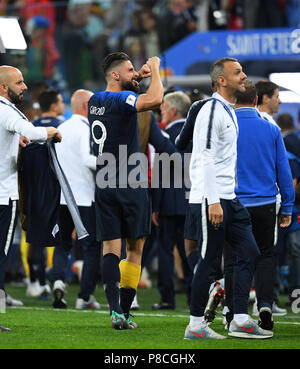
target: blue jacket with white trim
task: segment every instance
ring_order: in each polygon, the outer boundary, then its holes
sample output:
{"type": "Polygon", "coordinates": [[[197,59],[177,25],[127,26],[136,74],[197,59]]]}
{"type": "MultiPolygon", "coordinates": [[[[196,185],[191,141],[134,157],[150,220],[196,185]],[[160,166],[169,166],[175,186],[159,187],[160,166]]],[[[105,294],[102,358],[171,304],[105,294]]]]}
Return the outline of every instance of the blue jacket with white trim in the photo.
{"type": "Polygon", "coordinates": [[[242,203],[247,207],[260,206],[276,202],[276,197],[278,193],[278,187],[281,197],[281,208],[280,213],[286,215],[291,215],[293,206],[295,199],[295,195],[291,173],[286,151],[280,130],[277,126],[261,118],[255,108],[246,107],[235,109],[239,127],[239,134],[237,144],[237,186],[235,193],[242,203]]]}
{"type": "MultiPolygon", "coordinates": [[[[185,215],[188,203],[186,195],[188,189],[185,184],[184,177],[184,161],[182,161],[182,168],[176,167],[174,168],[172,161],[170,164],[170,184],[169,188],[163,188],[160,180],[160,188],[152,188],[152,209],[154,212],[158,211],[162,216],[185,215]],[[175,177],[174,170],[182,170],[182,181],[181,186],[177,187],[175,177]]],[[[166,127],[165,131],[170,137],[170,141],[174,144],[176,138],[179,134],[184,124],[185,119],[181,119],[171,123],[166,127]]],[[[178,152],[181,154],[188,153],[192,152],[191,151],[191,143],[187,145],[186,150],[178,152]]],[[[162,166],[160,164],[159,169],[159,178],[162,179],[164,174],[162,166]]]]}

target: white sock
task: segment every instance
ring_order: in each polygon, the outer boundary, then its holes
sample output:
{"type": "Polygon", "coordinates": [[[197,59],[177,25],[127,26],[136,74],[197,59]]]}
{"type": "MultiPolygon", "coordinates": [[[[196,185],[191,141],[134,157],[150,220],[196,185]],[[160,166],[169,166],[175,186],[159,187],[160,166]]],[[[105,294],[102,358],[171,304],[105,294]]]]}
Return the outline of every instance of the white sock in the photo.
{"type": "Polygon", "coordinates": [[[238,325],[240,325],[247,321],[249,319],[249,315],[247,314],[234,314],[233,319],[238,325]]]}
{"type": "Polygon", "coordinates": [[[189,325],[191,329],[195,329],[199,328],[199,325],[205,321],[204,316],[199,317],[195,316],[190,316],[190,320],[189,325]]]}
{"type": "Polygon", "coordinates": [[[228,313],[230,311],[228,307],[228,306],[225,305],[222,312],[223,315],[227,315],[225,314],[228,313]]]}

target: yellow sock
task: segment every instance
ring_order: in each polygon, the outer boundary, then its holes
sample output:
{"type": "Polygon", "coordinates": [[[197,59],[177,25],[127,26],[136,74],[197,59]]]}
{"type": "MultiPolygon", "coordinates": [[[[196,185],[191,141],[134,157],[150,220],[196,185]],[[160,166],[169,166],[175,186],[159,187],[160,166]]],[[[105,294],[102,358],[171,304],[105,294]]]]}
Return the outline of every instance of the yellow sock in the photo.
{"type": "Polygon", "coordinates": [[[126,260],[121,260],[119,264],[120,273],[121,277],[120,282],[120,288],[132,288],[136,290],[137,290],[141,272],[141,265],[136,264],[126,260]]]}

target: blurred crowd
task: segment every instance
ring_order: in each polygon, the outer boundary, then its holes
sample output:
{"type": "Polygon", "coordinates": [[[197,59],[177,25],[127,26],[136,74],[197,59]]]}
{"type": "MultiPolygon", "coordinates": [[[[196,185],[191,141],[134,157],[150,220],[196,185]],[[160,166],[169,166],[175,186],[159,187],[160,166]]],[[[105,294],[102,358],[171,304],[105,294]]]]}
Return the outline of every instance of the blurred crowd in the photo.
{"type": "Polygon", "coordinates": [[[101,60],[108,53],[121,50],[129,55],[137,69],[151,56],[159,55],[185,37],[195,31],[283,27],[299,27],[300,0],[129,0],[38,0],[0,0],[0,16],[18,16],[28,45],[27,53],[10,53],[1,55],[0,62],[18,66],[21,70],[28,85],[42,80],[70,95],[76,88],[86,88],[99,91],[104,85],[104,79],[101,72],[101,60]]]}
{"type": "MultiPolygon", "coordinates": [[[[0,63],[16,66],[22,71],[25,81],[28,85],[31,99],[35,103],[36,97],[45,86],[53,86],[65,95],[65,102],[75,90],[81,88],[96,91],[106,87],[101,71],[101,61],[108,53],[121,50],[128,53],[137,71],[150,56],[159,55],[176,43],[193,32],[198,31],[282,27],[298,27],[300,23],[300,0],[145,0],[71,0],[67,1],[33,0],[0,0],[0,16],[18,16],[28,45],[28,50],[24,53],[15,53],[0,54],[0,63]]],[[[28,276],[26,257],[26,244],[20,228],[15,233],[14,245],[7,273],[7,281],[23,282],[24,274],[28,276]]],[[[69,269],[70,279],[74,278],[71,268],[72,262],[81,260],[81,250],[76,248],[69,269]]],[[[201,92],[194,90],[189,92],[191,102],[203,98],[201,92]]],[[[182,270],[178,267],[177,274],[179,282],[177,288],[181,290],[182,270]]],[[[281,293],[285,290],[287,282],[282,278],[280,287],[281,293]]],[[[150,260],[155,262],[155,247],[150,260]]],[[[179,258],[175,256],[175,265],[181,264],[176,262],[179,258]]],[[[280,264],[286,266],[285,260],[280,264]]],[[[150,270],[153,265],[149,263],[150,270]]]]}

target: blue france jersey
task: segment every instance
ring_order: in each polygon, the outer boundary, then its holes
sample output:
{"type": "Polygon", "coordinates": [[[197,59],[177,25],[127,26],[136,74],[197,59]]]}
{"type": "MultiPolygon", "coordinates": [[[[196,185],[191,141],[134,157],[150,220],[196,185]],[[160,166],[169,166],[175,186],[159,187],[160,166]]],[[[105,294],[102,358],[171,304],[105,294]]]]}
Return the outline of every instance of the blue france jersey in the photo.
{"type": "MultiPolygon", "coordinates": [[[[93,140],[93,147],[94,155],[98,156],[97,164],[98,174],[102,168],[106,167],[107,173],[107,178],[117,185],[122,184],[126,185],[131,170],[137,167],[138,163],[132,163],[128,164],[128,159],[131,154],[141,153],[139,142],[137,118],[136,102],[138,95],[131,91],[114,92],[108,91],[103,91],[93,95],[89,101],[88,110],[88,118],[91,128],[91,137],[93,140]],[[107,163],[104,158],[112,159],[107,163]],[[115,170],[113,167],[115,162],[115,170]]],[[[137,180],[141,180],[140,176],[137,180]]]]}
{"type": "Polygon", "coordinates": [[[59,119],[52,117],[42,117],[33,121],[32,124],[37,127],[51,127],[57,128],[61,122],[59,119]]]}

